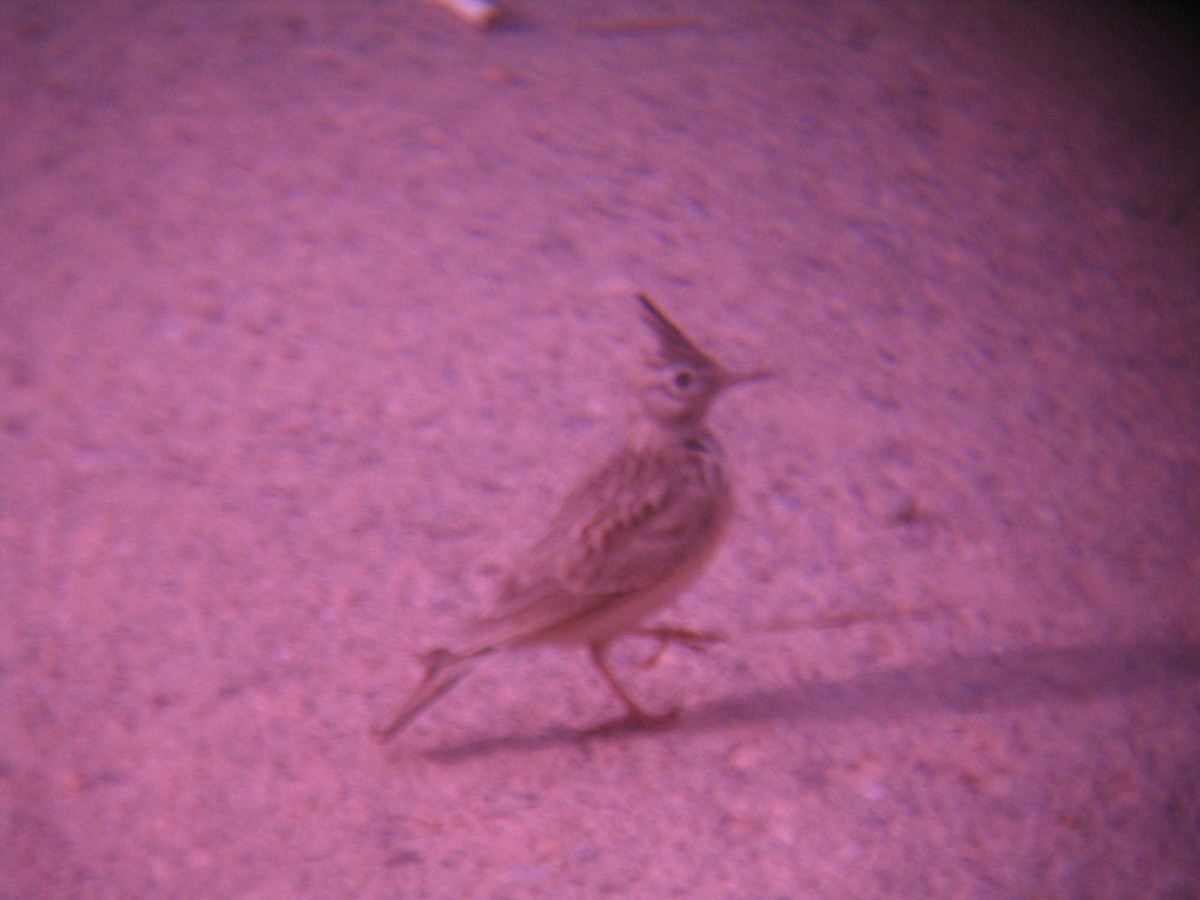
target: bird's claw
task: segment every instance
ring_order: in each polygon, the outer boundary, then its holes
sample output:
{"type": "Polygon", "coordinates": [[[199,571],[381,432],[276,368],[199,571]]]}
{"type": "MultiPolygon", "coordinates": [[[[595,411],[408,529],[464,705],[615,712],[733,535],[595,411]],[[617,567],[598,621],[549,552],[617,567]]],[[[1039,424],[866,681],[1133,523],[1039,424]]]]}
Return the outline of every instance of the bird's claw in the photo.
{"type": "Polygon", "coordinates": [[[636,630],[635,634],[656,639],[659,644],[647,659],[641,663],[641,668],[648,669],[656,665],[669,643],[679,643],[694,652],[702,653],[707,651],[708,645],[726,640],[725,636],[718,632],[710,632],[671,627],[656,627],[636,630]]]}

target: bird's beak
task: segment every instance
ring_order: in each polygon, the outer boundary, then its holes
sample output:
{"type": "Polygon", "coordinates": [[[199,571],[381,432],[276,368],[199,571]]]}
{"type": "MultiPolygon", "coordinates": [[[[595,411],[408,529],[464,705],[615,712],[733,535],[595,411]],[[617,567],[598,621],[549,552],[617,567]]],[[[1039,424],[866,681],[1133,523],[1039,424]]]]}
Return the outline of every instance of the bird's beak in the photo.
{"type": "Polygon", "coordinates": [[[765,368],[741,372],[725,372],[722,381],[721,389],[725,389],[733,386],[777,377],[778,373],[775,369],[765,368]]]}

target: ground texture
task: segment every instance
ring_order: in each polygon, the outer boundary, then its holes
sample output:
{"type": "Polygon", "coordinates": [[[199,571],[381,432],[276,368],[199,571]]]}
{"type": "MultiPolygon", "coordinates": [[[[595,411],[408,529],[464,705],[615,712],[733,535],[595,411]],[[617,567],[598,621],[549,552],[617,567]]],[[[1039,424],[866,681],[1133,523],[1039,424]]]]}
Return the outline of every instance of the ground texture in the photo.
{"type": "Polygon", "coordinates": [[[431,3],[256,0],[239,3],[96,1],[0,5],[0,897],[1195,897],[1200,891],[1200,81],[1180,22],[1110,4],[513,0],[499,28],[480,33],[431,3]],[[783,375],[725,400],[713,416],[736,471],[741,505],[722,554],[667,620],[730,635],[704,655],[673,647],[648,671],[635,641],[617,654],[635,693],[653,708],[685,707],[674,730],[583,739],[578,730],[618,711],[581,653],[537,652],[495,660],[385,748],[367,732],[420,674],[418,655],[486,605],[491,588],[572,482],[619,443],[627,382],[646,344],[631,296],[645,289],[729,365],[774,365],[783,375]]]}

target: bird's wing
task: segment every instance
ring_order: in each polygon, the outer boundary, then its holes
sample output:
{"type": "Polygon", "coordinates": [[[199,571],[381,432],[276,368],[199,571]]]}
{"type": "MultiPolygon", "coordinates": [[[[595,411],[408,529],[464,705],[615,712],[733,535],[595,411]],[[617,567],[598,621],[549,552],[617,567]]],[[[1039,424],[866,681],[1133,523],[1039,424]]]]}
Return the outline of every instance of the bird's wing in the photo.
{"type": "Polygon", "coordinates": [[[724,484],[714,490],[701,471],[690,472],[678,460],[626,451],[619,453],[567,497],[545,536],[517,561],[497,596],[493,612],[483,624],[537,630],[584,615],[589,609],[618,597],[650,588],[671,576],[706,549],[721,527],[724,484]]]}

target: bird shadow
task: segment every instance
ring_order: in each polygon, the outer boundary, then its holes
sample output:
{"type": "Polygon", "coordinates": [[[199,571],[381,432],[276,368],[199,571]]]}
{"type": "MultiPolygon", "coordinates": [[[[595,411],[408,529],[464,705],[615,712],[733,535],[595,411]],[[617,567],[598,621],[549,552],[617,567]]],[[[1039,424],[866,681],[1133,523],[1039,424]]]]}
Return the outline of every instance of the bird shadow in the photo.
{"type": "MultiPolygon", "coordinates": [[[[784,722],[804,726],[855,721],[896,722],[927,713],[967,714],[1006,710],[1051,702],[1075,702],[1139,694],[1148,690],[1200,680],[1200,643],[1149,640],[950,656],[925,665],[898,666],[865,673],[846,681],[815,680],[719,699],[689,709],[670,730],[674,734],[711,731],[737,724],[749,725],[784,722]]],[[[629,729],[600,734],[590,734],[559,725],[528,734],[484,737],[419,751],[425,758],[442,763],[454,763],[499,753],[520,753],[567,745],[586,746],[592,742],[652,738],[659,729],[629,729]]]]}

